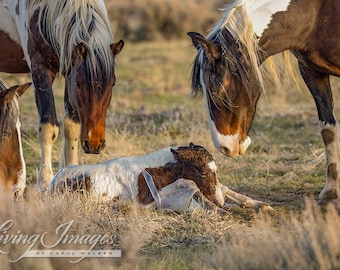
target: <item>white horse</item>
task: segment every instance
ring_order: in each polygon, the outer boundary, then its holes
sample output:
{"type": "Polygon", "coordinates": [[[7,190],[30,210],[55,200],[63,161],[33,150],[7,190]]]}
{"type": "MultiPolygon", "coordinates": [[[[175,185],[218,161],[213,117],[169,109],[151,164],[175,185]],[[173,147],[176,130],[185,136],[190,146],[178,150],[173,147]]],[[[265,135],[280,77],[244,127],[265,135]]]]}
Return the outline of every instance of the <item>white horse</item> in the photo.
{"type": "Polygon", "coordinates": [[[212,156],[205,148],[191,143],[189,146],[174,147],[162,149],[144,156],[130,157],[123,157],[92,165],[80,165],[67,167],[59,171],[52,180],[50,187],[52,192],[82,191],[87,191],[97,198],[106,201],[114,200],[131,201],[135,200],[143,206],[160,209],[166,209],[180,212],[188,208],[192,202],[196,201],[205,208],[212,209],[223,206],[226,197],[240,205],[256,209],[263,208],[271,208],[266,203],[252,199],[246,196],[236,193],[220,183],[217,178],[217,167],[212,156]]]}

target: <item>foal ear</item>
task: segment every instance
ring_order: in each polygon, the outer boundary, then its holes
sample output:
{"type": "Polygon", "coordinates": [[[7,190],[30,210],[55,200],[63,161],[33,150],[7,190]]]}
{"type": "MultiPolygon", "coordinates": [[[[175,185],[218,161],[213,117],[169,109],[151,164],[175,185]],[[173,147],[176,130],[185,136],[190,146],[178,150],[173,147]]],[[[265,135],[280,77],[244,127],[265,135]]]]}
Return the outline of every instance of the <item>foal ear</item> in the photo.
{"type": "Polygon", "coordinates": [[[123,40],[119,40],[119,41],[110,45],[110,47],[112,51],[113,54],[116,55],[122,50],[124,46],[124,42],[123,40]]]}
{"type": "Polygon", "coordinates": [[[189,32],[188,34],[191,38],[194,46],[198,49],[202,48],[205,52],[208,59],[211,60],[219,59],[221,56],[218,46],[214,43],[208,40],[200,34],[195,32],[189,32]]]}
{"type": "Polygon", "coordinates": [[[172,147],[170,150],[173,154],[175,158],[175,160],[177,160],[182,159],[180,157],[180,153],[174,149],[172,147]]]}

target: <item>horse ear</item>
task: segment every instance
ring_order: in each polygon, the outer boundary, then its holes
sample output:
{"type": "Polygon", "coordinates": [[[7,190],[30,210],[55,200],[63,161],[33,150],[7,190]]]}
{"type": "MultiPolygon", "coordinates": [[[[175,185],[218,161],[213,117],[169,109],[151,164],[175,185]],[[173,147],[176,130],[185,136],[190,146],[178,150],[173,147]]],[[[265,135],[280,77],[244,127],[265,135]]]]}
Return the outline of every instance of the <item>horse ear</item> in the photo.
{"type": "Polygon", "coordinates": [[[18,85],[5,89],[0,92],[0,96],[1,102],[3,106],[8,104],[14,97],[15,96],[18,85]]]}
{"type": "Polygon", "coordinates": [[[189,35],[192,40],[192,42],[196,49],[199,50],[201,47],[198,41],[197,42],[197,37],[205,38],[199,33],[195,32],[188,32],[187,35],[189,35]]]}
{"type": "Polygon", "coordinates": [[[116,55],[122,50],[124,46],[124,42],[123,40],[119,40],[119,41],[110,45],[111,49],[113,54],[116,55]]]}
{"type": "Polygon", "coordinates": [[[7,89],[2,90],[0,93],[0,99],[2,99],[3,106],[9,103],[14,98],[16,94],[20,97],[25,91],[32,83],[25,83],[27,84],[13,86],[7,89]]]}
{"type": "Polygon", "coordinates": [[[22,95],[23,95],[26,90],[30,87],[32,83],[31,82],[21,85],[17,86],[17,92],[20,98],[22,95]]]}
{"type": "Polygon", "coordinates": [[[76,52],[77,56],[78,56],[83,59],[86,57],[87,52],[87,48],[84,43],[81,43],[77,45],[76,48],[76,52]]]}
{"type": "Polygon", "coordinates": [[[198,49],[202,48],[205,52],[208,59],[211,60],[215,60],[220,58],[221,56],[220,52],[216,44],[210,41],[205,38],[200,34],[195,32],[189,32],[188,34],[191,38],[194,46],[198,49]]]}

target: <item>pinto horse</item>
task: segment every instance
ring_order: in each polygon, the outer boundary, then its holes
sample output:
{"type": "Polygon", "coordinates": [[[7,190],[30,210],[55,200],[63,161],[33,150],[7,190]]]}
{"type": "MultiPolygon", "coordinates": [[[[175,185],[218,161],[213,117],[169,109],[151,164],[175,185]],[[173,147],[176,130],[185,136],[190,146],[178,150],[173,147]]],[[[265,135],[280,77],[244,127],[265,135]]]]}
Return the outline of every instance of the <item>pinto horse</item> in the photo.
{"type": "Polygon", "coordinates": [[[224,154],[230,156],[244,154],[251,141],[248,135],[256,109],[256,105],[263,87],[263,81],[260,66],[267,58],[275,54],[289,50],[297,57],[300,72],[316,103],[322,136],[327,159],[327,179],[324,187],[319,196],[320,203],[337,198],[340,194],[339,186],[340,178],[340,154],[339,127],[333,112],[333,101],[329,75],[340,76],[340,2],[323,0],[238,0],[227,6],[221,19],[206,37],[196,32],[188,33],[198,51],[193,67],[192,78],[192,84],[193,92],[203,91],[208,109],[208,115],[211,134],[215,146],[224,154]]]}
{"type": "Polygon", "coordinates": [[[19,197],[22,195],[26,185],[26,168],[22,148],[19,113],[19,106],[18,99],[32,83],[28,83],[7,88],[3,81],[0,80],[0,159],[0,182],[6,192],[11,192],[15,197],[19,197]]]}
{"type": "Polygon", "coordinates": [[[180,212],[188,208],[193,197],[200,204],[209,209],[214,209],[225,204],[225,196],[243,207],[250,207],[256,209],[272,209],[269,205],[233,191],[219,182],[217,176],[217,167],[211,154],[203,147],[190,143],[189,146],[172,147],[159,150],[144,156],[118,158],[101,163],[90,165],[69,166],[60,170],[52,180],[50,188],[51,192],[85,191],[90,192],[94,197],[103,201],[109,201],[117,199],[124,201],[136,201],[141,205],[149,208],[164,209],[180,212]]]}
{"type": "Polygon", "coordinates": [[[124,44],[122,40],[114,42],[110,24],[104,2],[103,0],[63,0],[59,1],[43,0],[2,0],[0,4],[0,71],[10,73],[31,73],[35,94],[36,103],[40,117],[38,135],[41,146],[41,164],[38,177],[38,185],[42,188],[47,186],[53,177],[52,162],[52,149],[57,139],[59,131],[59,125],[56,114],[52,85],[57,74],[65,77],[65,92],[64,96],[65,114],[63,121],[65,139],[64,146],[64,155],[62,159],[65,164],[78,164],[78,137],[85,152],[98,154],[105,147],[105,124],[106,112],[112,96],[112,88],[116,81],[114,69],[115,57],[122,49],[124,44]]]}

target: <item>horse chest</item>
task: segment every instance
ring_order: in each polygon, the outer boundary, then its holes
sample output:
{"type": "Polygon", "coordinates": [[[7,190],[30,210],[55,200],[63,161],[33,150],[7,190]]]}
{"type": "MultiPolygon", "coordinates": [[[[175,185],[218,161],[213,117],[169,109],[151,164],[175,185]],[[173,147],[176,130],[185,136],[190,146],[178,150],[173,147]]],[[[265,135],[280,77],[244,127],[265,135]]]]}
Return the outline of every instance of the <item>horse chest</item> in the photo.
{"type": "Polygon", "coordinates": [[[56,53],[52,48],[46,41],[46,40],[39,31],[38,12],[37,10],[34,15],[30,21],[30,34],[28,38],[28,42],[27,46],[28,52],[31,58],[35,56],[35,61],[41,62],[48,68],[57,74],[59,67],[59,59],[56,53]]]}
{"type": "Polygon", "coordinates": [[[28,73],[29,69],[24,57],[24,53],[20,44],[20,37],[12,18],[9,12],[4,8],[0,8],[0,61],[0,71],[4,72],[15,73],[28,73]]]}

